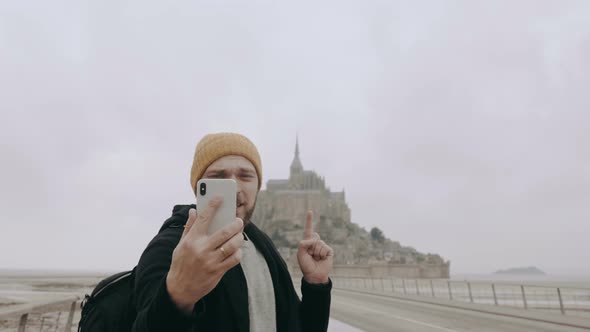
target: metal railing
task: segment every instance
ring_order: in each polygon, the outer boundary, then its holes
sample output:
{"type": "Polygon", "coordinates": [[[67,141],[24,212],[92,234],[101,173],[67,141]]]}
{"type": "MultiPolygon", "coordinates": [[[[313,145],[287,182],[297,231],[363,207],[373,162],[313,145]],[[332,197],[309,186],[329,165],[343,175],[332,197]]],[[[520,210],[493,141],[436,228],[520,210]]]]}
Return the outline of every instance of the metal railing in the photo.
{"type": "Polygon", "coordinates": [[[60,331],[67,332],[71,332],[72,328],[76,327],[74,317],[79,310],[80,298],[76,296],[70,296],[62,299],[44,302],[40,302],[29,304],[15,305],[0,312],[0,331],[8,329],[15,330],[19,332],[32,331],[50,331],[55,332],[60,331]]]}
{"type": "Polygon", "coordinates": [[[457,281],[442,279],[409,279],[387,278],[352,277],[335,276],[332,280],[335,288],[380,291],[400,294],[435,298],[470,303],[512,307],[530,310],[543,310],[566,315],[572,315],[590,318],[590,288],[557,287],[521,284],[499,283],[463,281],[457,281]]]}

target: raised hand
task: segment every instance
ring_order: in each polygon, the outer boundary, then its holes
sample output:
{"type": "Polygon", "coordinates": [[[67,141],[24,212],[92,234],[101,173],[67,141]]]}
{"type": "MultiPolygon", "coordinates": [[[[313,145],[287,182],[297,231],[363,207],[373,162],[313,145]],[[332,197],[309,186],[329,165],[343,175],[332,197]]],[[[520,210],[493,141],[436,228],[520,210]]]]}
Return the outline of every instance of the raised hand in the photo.
{"type": "Polygon", "coordinates": [[[226,272],[240,262],[242,257],[241,247],[244,241],[242,233],[243,221],[238,218],[232,223],[215,232],[209,236],[207,232],[209,226],[223,200],[221,197],[210,201],[206,209],[198,217],[195,209],[190,209],[188,220],[180,240],[173,252],[171,264],[166,280],[166,286],[171,298],[180,310],[188,314],[192,311],[194,304],[214,289],[226,272]]]}
{"type": "Polygon", "coordinates": [[[328,276],[332,269],[333,265],[333,258],[334,254],[332,248],[320,239],[319,233],[313,232],[313,211],[307,211],[303,240],[300,241],[297,256],[299,265],[305,280],[309,283],[326,283],[329,281],[328,276]]]}

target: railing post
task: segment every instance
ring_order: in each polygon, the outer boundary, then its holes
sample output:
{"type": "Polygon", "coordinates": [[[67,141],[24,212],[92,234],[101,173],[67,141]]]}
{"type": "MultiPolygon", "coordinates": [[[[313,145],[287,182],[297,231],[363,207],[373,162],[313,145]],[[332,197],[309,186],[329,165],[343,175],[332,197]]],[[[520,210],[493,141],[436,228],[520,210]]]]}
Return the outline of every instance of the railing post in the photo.
{"type": "Polygon", "coordinates": [[[44,324],[45,317],[42,317],[40,326],[40,330],[38,331],[42,332],[44,324]]]}
{"type": "Polygon", "coordinates": [[[405,279],[402,278],[403,292],[405,294],[407,294],[406,284],[405,283],[405,279]]]}
{"type": "Polygon", "coordinates": [[[416,295],[418,295],[419,297],[420,293],[419,286],[418,281],[419,280],[415,279],[416,295]]]}
{"type": "Polygon", "coordinates": [[[366,280],[367,279],[363,278],[364,288],[367,289],[368,289],[366,280]]]}
{"type": "Polygon", "coordinates": [[[493,294],[494,302],[496,306],[498,306],[498,302],[495,286],[496,285],[492,283],[491,285],[493,294]]]}
{"type": "Polygon", "coordinates": [[[521,289],[522,297],[524,308],[525,310],[528,309],[528,304],[527,304],[525,292],[524,285],[521,285],[521,289]]]}
{"type": "Polygon", "coordinates": [[[394,278],[391,278],[392,292],[393,293],[395,293],[395,287],[394,278]]]}
{"type": "Polygon", "coordinates": [[[561,312],[564,316],[565,314],[565,310],[564,306],[561,292],[560,288],[557,288],[557,291],[560,307],[561,312]]]}
{"type": "Polygon", "coordinates": [[[470,282],[467,282],[468,289],[470,301],[472,303],[474,303],[472,292],[471,286],[470,282]]]}
{"type": "Polygon", "coordinates": [[[71,332],[72,326],[73,318],[76,308],[76,301],[73,301],[71,305],[70,310],[66,324],[64,328],[64,332],[71,332]]]}
{"type": "Polygon", "coordinates": [[[56,320],[55,330],[53,331],[57,332],[58,326],[59,328],[59,323],[61,315],[61,310],[59,313],[58,311],[58,316],[56,320]]]}
{"type": "Polygon", "coordinates": [[[451,281],[449,280],[446,282],[448,283],[449,299],[452,300],[453,300],[452,291],[451,285],[451,281]]]}
{"type": "Polygon", "coordinates": [[[28,317],[28,313],[24,313],[26,314],[21,315],[19,324],[18,328],[18,332],[24,332],[25,330],[28,317]]]}
{"type": "Polygon", "coordinates": [[[433,281],[434,280],[430,279],[430,283],[432,296],[433,298],[436,297],[435,294],[433,283],[433,281]]]}
{"type": "Polygon", "coordinates": [[[384,280],[382,277],[381,280],[382,290],[385,291],[384,280]]]}

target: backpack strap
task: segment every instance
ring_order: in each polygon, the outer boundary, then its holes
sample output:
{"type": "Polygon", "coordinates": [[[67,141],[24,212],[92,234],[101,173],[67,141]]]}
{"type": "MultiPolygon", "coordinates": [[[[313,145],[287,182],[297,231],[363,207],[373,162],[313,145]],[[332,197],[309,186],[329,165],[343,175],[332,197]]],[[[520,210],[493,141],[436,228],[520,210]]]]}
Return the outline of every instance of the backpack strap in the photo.
{"type": "Polygon", "coordinates": [[[117,284],[121,280],[131,277],[135,274],[136,266],[132,270],[120,272],[110,276],[100,281],[95,287],[90,295],[86,294],[84,298],[80,304],[80,308],[83,309],[86,304],[90,301],[94,301],[104,292],[109,290],[112,286],[117,284]]]}
{"type": "Polygon", "coordinates": [[[126,271],[115,274],[99,282],[93,291],[90,296],[93,297],[98,297],[103,291],[108,289],[109,287],[110,286],[116,283],[121,280],[130,276],[134,273],[135,269],[134,267],[134,269],[130,271],[126,271]]]}
{"type": "Polygon", "coordinates": [[[190,208],[196,208],[195,204],[190,205],[175,205],[172,212],[172,216],[167,219],[163,224],[157,233],[160,233],[168,228],[177,228],[181,227],[186,224],[190,208]]]}

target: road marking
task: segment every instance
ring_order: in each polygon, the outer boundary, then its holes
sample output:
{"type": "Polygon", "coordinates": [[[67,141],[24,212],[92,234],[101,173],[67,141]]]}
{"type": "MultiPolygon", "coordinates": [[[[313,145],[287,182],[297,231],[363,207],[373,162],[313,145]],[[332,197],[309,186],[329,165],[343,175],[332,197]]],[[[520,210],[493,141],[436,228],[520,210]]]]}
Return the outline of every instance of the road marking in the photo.
{"type": "Polygon", "coordinates": [[[361,330],[336,319],[332,318],[330,318],[328,328],[328,332],[365,332],[361,330]]]}
{"type": "Polygon", "coordinates": [[[338,301],[332,301],[335,302],[339,302],[339,305],[343,305],[360,309],[386,315],[392,317],[396,319],[401,320],[420,325],[449,332],[460,332],[460,331],[443,327],[441,326],[435,325],[421,321],[416,320],[399,316],[386,312],[378,310],[371,309],[365,306],[356,305],[344,302],[338,301]]]}

